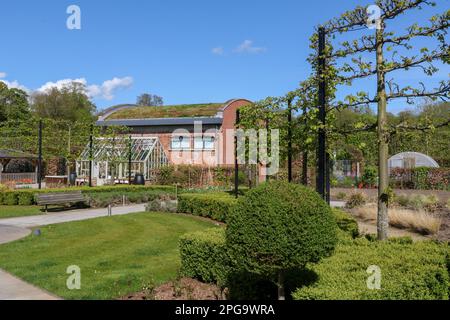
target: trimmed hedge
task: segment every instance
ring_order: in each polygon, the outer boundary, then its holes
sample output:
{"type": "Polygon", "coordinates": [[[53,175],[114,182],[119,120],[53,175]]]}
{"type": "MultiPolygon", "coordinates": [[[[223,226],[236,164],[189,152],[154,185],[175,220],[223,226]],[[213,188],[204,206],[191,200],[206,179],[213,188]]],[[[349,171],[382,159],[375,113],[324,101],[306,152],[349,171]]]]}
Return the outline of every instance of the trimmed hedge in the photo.
{"type": "MultiPolygon", "coordinates": [[[[362,237],[353,241],[349,238],[339,243],[333,256],[306,270],[292,270],[288,273],[286,286],[292,290],[294,299],[353,299],[357,300],[386,299],[449,299],[449,277],[447,266],[450,260],[448,246],[431,242],[412,243],[410,239],[396,238],[386,242],[374,242],[362,237]],[[366,271],[370,265],[378,265],[382,271],[381,290],[368,290],[366,282],[369,275],[366,271]]],[[[182,275],[199,279],[206,282],[214,282],[223,287],[229,287],[230,299],[264,299],[275,298],[273,294],[274,284],[254,274],[231,271],[225,245],[224,230],[219,228],[184,235],[180,242],[180,248],[182,265],[181,270],[182,275]]]]}
{"type": "Polygon", "coordinates": [[[340,209],[334,208],[332,208],[332,212],[335,218],[339,228],[343,231],[347,233],[353,238],[357,237],[359,234],[358,224],[356,220],[348,213],[340,209]]]}
{"type": "Polygon", "coordinates": [[[248,192],[245,197],[241,197],[227,219],[226,240],[228,249],[233,261],[237,268],[266,276],[275,281],[274,275],[285,274],[289,269],[303,267],[310,262],[318,262],[323,258],[331,255],[337,242],[336,230],[337,224],[330,207],[320,196],[317,192],[304,186],[281,181],[271,181],[262,184],[248,192]]]}
{"type": "Polygon", "coordinates": [[[195,278],[209,283],[214,282],[221,286],[225,286],[228,272],[228,257],[226,252],[225,237],[225,230],[222,228],[212,228],[204,231],[196,232],[184,235],[180,239],[181,270],[181,274],[188,277],[195,278]]]}
{"type": "Polygon", "coordinates": [[[133,194],[139,192],[156,192],[175,193],[175,188],[171,186],[133,186],[123,185],[119,186],[115,186],[93,187],[94,188],[86,187],[77,187],[53,189],[41,189],[43,190],[29,189],[0,192],[0,205],[32,205],[36,204],[35,198],[36,194],[49,193],[67,192],[74,191],[81,191],[84,195],[91,196],[102,193],[103,194],[110,193],[133,194]]]}
{"type": "Polygon", "coordinates": [[[224,192],[219,193],[208,193],[200,194],[202,193],[182,194],[178,196],[178,205],[177,212],[182,213],[187,213],[203,217],[207,217],[220,222],[225,222],[228,215],[237,202],[235,198],[224,192]]]}
{"type": "Polygon", "coordinates": [[[413,243],[404,239],[395,239],[385,242],[371,241],[365,238],[360,238],[346,243],[339,244],[334,255],[318,264],[310,266],[310,271],[317,276],[317,280],[309,285],[302,286],[292,294],[293,298],[299,300],[307,299],[312,300],[350,299],[355,300],[388,300],[392,299],[401,300],[449,299],[449,273],[447,268],[449,252],[448,244],[440,244],[429,241],[413,243]],[[370,265],[378,265],[381,270],[381,290],[368,290],[366,281],[370,275],[366,271],[370,265]]]}
{"type": "MultiPolygon", "coordinates": [[[[339,223],[339,228],[338,233],[339,242],[336,248],[334,255],[307,269],[301,270],[290,270],[286,277],[287,292],[293,292],[292,297],[298,299],[449,299],[449,279],[450,253],[448,244],[441,244],[429,241],[413,243],[410,238],[393,238],[385,242],[377,242],[369,237],[352,239],[353,229],[339,223]],[[382,271],[381,290],[367,290],[366,280],[370,276],[366,271],[370,265],[378,265],[382,271]]],[[[257,275],[238,271],[232,269],[226,247],[224,229],[215,228],[185,235],[180,239],[181,275],[199,279],[205,282],[215,282],[222,288],[229,287],[229,299],[274,299],[275,285],[257,275]]],[[[352,218],[346,217],[344,221],[352,218]]]]}

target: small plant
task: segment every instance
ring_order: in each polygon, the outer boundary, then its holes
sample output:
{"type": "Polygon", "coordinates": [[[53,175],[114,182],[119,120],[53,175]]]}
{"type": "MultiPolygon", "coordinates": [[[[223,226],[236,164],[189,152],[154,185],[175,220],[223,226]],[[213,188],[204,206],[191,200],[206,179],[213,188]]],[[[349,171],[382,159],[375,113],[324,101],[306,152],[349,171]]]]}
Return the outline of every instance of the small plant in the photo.
{"type": "Polygon", "coordinates": [[[409,207],[409,202],[410,200],[408,196],[403,194],[395,197],[395,203],[402,207],[409,207]]]}
{"type": "Polygon", "coordinates": [[[339,200],[345,200],[347,196],[348,195],[344,192],[340,192],[336,195],[336,199],[339,200]]]}
{"type": "Polygon", "coordinates": [[[155,285],[151,282],[144,282],[141,287],[142,287],[142,291],[144,295],[146,300],[153,300],[154,298],[154,293],[155,285]]]}
{"type": "Polygon", "coordinates": [[[436,211],[438,207],[439,203],[439,202],[438,198],[434,195],[416,195],[410,198],[409,205],[410,207],[415,210],[424,210],[432,212],[436,211]]]}
{"type": "Polygon", "coordinates": [[[347,201],[346,206],[348,208],[354,208],[359,207],[365,204],[366,204],[367,200],[366,201],[366,196],[362,193],[356,192],[358,193],[352,193],[349,197],[347,201]]]}
{"type": "Polygon", "coordinates": [[[365,186],[372,187],[376,185],[378,175],[377,168],[373,166],[367,166],[364,171],[364,173],[362,177],[362,181],[365,186]]]}

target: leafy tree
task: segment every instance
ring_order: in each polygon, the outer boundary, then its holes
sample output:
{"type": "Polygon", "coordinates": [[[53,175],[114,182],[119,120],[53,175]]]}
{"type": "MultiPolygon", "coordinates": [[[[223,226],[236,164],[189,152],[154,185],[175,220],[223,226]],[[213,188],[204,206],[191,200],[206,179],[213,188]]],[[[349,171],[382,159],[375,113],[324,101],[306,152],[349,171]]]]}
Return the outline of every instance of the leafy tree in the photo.
{"type": "MultiPolygon", "coordinates": [[[[368,92],[359,92],[355,95],[348,95],[344,102],[338,102],[337,106],[343,107],[376,104],[378,109],[376,123],[358,124],[357,130],[364,130],[376,128],[378,144],[378,169],[379,173],[378,200],[378,216],[377,223],[378,237],[381,241],[387,238],[388,222],[389,179],[388,174],[388,160],[389,144],[392,136],[400,131],[411,130],[425,130],[434,128],[428,124],[416,126],[412,126],[403,121],[395,126],[389,125],[387,109],[388,102],[395,99],[404,99],[409,103],[414,103],[416,98],[425,97],[432,99],[449,99],[450,81],[442,81],[439,87],[428,91],[422,83],[419,87],[409,86],[402,87],[393,80],[397,71],[405,72],[411,68],[420,68],[426,75],[431,76],[439,70],[431,63],[438,60],[448,64],[449,58],[449,46],[445,39],[448,27],[450,11],[431,17],[428,26],[421,26],[417,23],[410,25],[404,34],[398,35],[387,29],[389,23],[414,9],[420,9],[436,3],[426,0],[379,0],[375,2],[382,11],[374,34],[362,36],[355,40],[342,42],[338,50],[329,50],[326,57],[334,64],[338,64],[337,59],[346,59],[337,68],[339,75],[337,84],[344,84],[351,85],[355,80],[376,78],[376,95],[372,97],[368,92]],[[417,49],[412,42],[413,38],[433,38],[437,41],[434,49],[425,48],[417,49]],[[369,54],[374,54],[373,61],[368,61],[369,54]],[[407,55],[410,50],[415,50],[415,54],[407,55]],[[387,76],[393,77],[388,81],[387,76]],[[392,56],[387,57],[390,52],[392,56]]],[[[354,10],[346,12],[339,17],[328,22],[325,26],[326,32],[331,35],[364,29],[368,26],[366,8],[358,7],[354,10]]],[[[448,125],[448,120],[436,126],[443,126],[448,125]]]]}
{"type": "Polygon", "coordinates": [[[10,88],[4,83],[0,81],[0,122],[15,119],[25,119],[29,118],[30,114],[30,109],[28,101],[28,97],[27,93],[22,90],[14,88],[10,88]]]}
{"type": "Polygon", "coordinates": [[[161,106],[165,103],[163,103],[163,98],[159,96],[150,94],[148,93],[144,93],[137,97],[137,105],[142,106],[161,106]]]}
{"type": "Polygon", "coordinates": [[[39,92],[32,95],[32,109],[37,116],[41,118],[46,118],[56,120],[81,121],[93,121],[96,108],[94,104],[90,100],[86,93],[86,89],[83,84],[76,82],[72,82],[72,83],[62,88],[58,88],[54,87],[45,92],[39,92]]]}

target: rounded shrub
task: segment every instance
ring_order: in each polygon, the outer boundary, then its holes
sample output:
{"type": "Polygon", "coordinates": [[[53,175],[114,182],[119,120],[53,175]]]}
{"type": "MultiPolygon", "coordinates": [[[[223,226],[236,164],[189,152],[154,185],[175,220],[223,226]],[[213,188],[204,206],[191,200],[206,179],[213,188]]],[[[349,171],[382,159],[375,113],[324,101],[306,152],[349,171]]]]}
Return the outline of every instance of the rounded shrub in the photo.
{"type": "Polygon", "coordinates": [[[279,297],[284,299],[284,273],[288,270],[295,268],[304,268],[308,262],[318,262],[322,258],[330,255],[334,249],[337,241],[336,229],[337,225],[331,209],[316,192],[303,186],[280,181],[265,183],[247,193],[245,197],[240,198],[237,204],[230,214],[227,220],[226,241],[234,267],[270,278],[276,281],[280,289],[279,297]]]}

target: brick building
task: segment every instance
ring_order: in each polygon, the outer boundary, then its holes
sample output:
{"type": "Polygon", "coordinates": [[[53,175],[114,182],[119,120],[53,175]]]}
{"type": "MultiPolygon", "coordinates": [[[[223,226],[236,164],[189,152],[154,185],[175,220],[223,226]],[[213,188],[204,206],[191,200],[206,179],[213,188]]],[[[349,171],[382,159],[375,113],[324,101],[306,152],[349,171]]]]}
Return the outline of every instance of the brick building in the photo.
{"type": "MultiPolygon", "coordinates": [[[[151,180],[152,170],[166,164],[184,164],[206,166],[232,165],[234,161],[234,143],[233,137],[236,118],[236,109],[251,104],[251,101],[244,99],[234,99],[223,103],[146,107],[131,105],[121,105],[104,110],[100,115],[96,125],[103,127],[114,126],[125,126],[131,129],[131,136],[133,140],[133,151],[138,155],[133,155],[131,171],[133,175],[138,172],[144,174],[147,180],[151,180]]],[[[93,177],[99,180],[100,185],[104,179],[125,179],[128,174],[128,165],[125,161],[111,169],[111,165],[105,160],[101,160],[101,150],[94,155],[93,177]]],[[[77,172],[79,177],[85,177],[89,166],[86,160],[88,149],[77,163],[77,172]]],[[[105,153],[108,149],[108,146],[98,147],[105,153]]]]}

